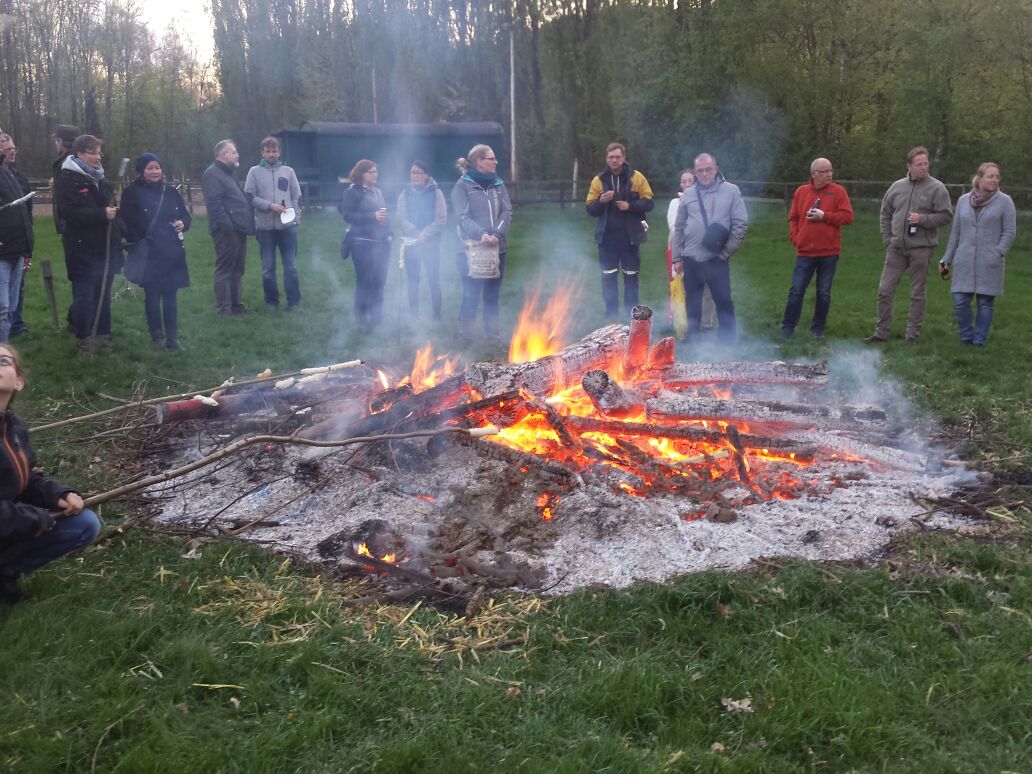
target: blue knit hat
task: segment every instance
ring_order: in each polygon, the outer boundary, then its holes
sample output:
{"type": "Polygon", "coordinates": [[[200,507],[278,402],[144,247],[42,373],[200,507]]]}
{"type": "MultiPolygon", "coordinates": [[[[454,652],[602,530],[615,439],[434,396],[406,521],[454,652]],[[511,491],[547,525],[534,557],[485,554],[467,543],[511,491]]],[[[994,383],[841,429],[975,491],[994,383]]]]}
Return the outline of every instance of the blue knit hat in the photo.
{"type": "Polygon", "coordinates": [[[160,159],[154,153],[146,152],[141,154],[136,161],[135,168],[138,173],[142,174],[146,166],[152,161],[157,161],[160,165],[160,159]]]}

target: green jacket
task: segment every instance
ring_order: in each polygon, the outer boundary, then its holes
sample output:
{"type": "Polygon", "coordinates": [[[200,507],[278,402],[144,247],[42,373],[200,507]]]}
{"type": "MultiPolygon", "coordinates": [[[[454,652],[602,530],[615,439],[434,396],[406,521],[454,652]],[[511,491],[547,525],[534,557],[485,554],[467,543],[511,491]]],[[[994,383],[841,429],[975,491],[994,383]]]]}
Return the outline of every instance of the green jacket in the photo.
{"type": "Polygon", "coordinates": [[[883,198],[880,214],[880,225],[883,243],[887,247],[891,245],[901,250],[934,247],[938,242],[938,229],[952,221],[953,209],[949,195],[944,185],[938,180],[931,176],[919,182],[912,181],[908,176],[892,184],[883,198]],[[907,220],[909,212],[918,212],[922,217],[915,234],[910,235],[907,220]]]}

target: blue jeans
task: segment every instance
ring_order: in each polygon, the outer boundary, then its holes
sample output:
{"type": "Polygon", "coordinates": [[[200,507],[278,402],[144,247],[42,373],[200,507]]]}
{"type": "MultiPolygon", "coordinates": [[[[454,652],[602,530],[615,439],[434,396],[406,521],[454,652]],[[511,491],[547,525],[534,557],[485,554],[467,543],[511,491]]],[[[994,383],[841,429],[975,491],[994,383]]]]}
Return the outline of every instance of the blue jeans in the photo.
{"type": "Polygon", "coordinates": [[[961,342],[983,345],[988,337],[993,318],[995,297],[990,295],[959,292],[952,293],[954,312],[958,327],[961,342]],[[971,303],[974,296],[976,300],[976,311],[974,319],[974,325],[972,328],[972,314],[971,303]]]}
{"type": "Polygon", "coordinates": [[[0,342],[9,342],[14,310],[18,307],[24,264],[24,259],[21,255],[12,260],[0,260],[0,342]]]}
{"type": "Polygon", "coordinates": [[[88,545],[95,540],[100,530],[100,520],[92,510],[85,509],[77,515],[57,518],[52,530],[41,535],[28,537],[10,543],[0,550],[0,571],[15,575],[30,572],[72,551],[88,545]]]}
{"type": "Polygon", "coordinates": [[[500,252],[499,277],[494,279],[476,279],[468,277],[468,264],[465,252],[459,252],[456,257],[462,281],[462,297],[459,316],[459,329],[462,334],[469,335],[473,329],[481,299],[483,299],[483,319],[485,334],[489,337],[496,337],[500,335],[499,312],[500,292],[504,276],[506,253],[500,252]]]}
{"type": "Polygon", "coordinates": [[[11,333],[12,337],[28,331],[28,327],[23,319],[23,309],[25,294],[25,281],[26,273],[23,269],[18,302],[12,315],[11,333]]]}
{"type": "Polygon", "coordinates": [[[704,288],[708,285],[716,308],[718,326],[718,336],[721,341],[727,343],[734,342],[736,335],[736,320],[731,291],[729,261],[716,258],[699,262],[688,256],[683,259],[685,298],[689,335],[696,334],[701,330],[702,302],[704,288]]]}
{"type": "Polygon", "coordinates": [[[260,230],[256,232],[261,259],[264,296],[266,304],[278,306],[279,302],[276,267],[276,249],[279,248],[283,265],[284,289],[288,307],[296,307],[300,302],[300,290],[296,265],[297,245],[297,231],[296,226],[284,229],[260,230]]]}
{"type": "Polygon", "coordinates": [[[782,328],[782,335],[789,336],[793,333],[801,315],[805,293],[815,273],[817,277],[816,300],[814,315],[810,327],[811,332],[816,336],[823,335],[830,307],[831,295],[831,287],[835,273],[839,256],[830,256],[813,258],[797,256],[790,290],[783,317],[782,328]]]}

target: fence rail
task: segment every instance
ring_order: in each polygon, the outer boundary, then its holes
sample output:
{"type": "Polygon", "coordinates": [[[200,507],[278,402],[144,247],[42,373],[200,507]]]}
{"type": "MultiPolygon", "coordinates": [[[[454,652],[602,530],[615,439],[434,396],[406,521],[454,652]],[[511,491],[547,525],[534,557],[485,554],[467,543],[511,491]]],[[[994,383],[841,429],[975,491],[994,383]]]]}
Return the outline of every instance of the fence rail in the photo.
{"type": "MultiPolygon", "coordinates": [[[[561,207],[582,206],[588,189],[588,181],[556,180],[511,182],[506,184],[514,206],[549,204],[561,207]]],[[[783,202],[787,210],[791,203],[793,194],[801,181],[775,181],[733,180],[747,199],[783,202]]],[[[892,181],[876,180],[836,180],[847,189],[853,201],[879,202],[892,181]]],[[[190,212],[196,207],[203,207],[204,202],[199,178],[182,177],[170,181],[178,187],[190,212]]],[[[1032,187],[1007,187],[1004,192],[1012,196],[1019,211],[1032,211],[1032,187]]],[[[52,191],[50,179],[29,179],[30,186],[36,193],[34,201],[43,205],[52,203],[52,191]]],[[[309,205],[332,206],[336,204],[336,197],[309,199],[309,183],[301,182],[302,196],[309,205]]],[[[969,183],[944,183],[954,202],[971,188],[969,183]]],[[[667,201],[675,196],[673,188],[653,187],[658,201],[667,201]]],[[[401,187],[385,185],[385,195],[389,203],[395,201],[401,187]]],[[[449,186],[445,184],[441,187],[448,193],[449,186]]]]}

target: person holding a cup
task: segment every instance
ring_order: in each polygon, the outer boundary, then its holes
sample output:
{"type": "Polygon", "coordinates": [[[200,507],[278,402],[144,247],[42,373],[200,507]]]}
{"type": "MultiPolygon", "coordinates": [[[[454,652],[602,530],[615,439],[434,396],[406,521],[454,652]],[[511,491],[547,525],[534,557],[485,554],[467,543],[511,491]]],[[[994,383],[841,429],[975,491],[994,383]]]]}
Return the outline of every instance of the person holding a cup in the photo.
{"type": "Polygon", "coordinates": [[[383,321],[383,300],[389,262],[391,231],[384,196],[378,185],[378,169],[373,161],[362,159],[356,163],[349,174],[351,184],[343,193],[340,208],[341,214],[350,226],[344,237],[345,248],[341,253],[353,257],[356,277],[354,304],[354,311],[358,324],[375,328],[383,321]]]}
{"type": "Polygon", "coordinates": [[[288,311],[296,309],[300,303],[301,297],[296,261],[297,249],[297,232],[300,210],[301,188],[294,170],[280,161],[281,148],[278,139],[270,136],[261,141],[262,161],[248,170],[244,190],[251,198],[255,213],[255,225],[262,266],[263,289],[265,304],[271,309],[279,309],[279,294],[277,282],[276,253],[278,247],[282,259],[284,287],[288,311]]]}

